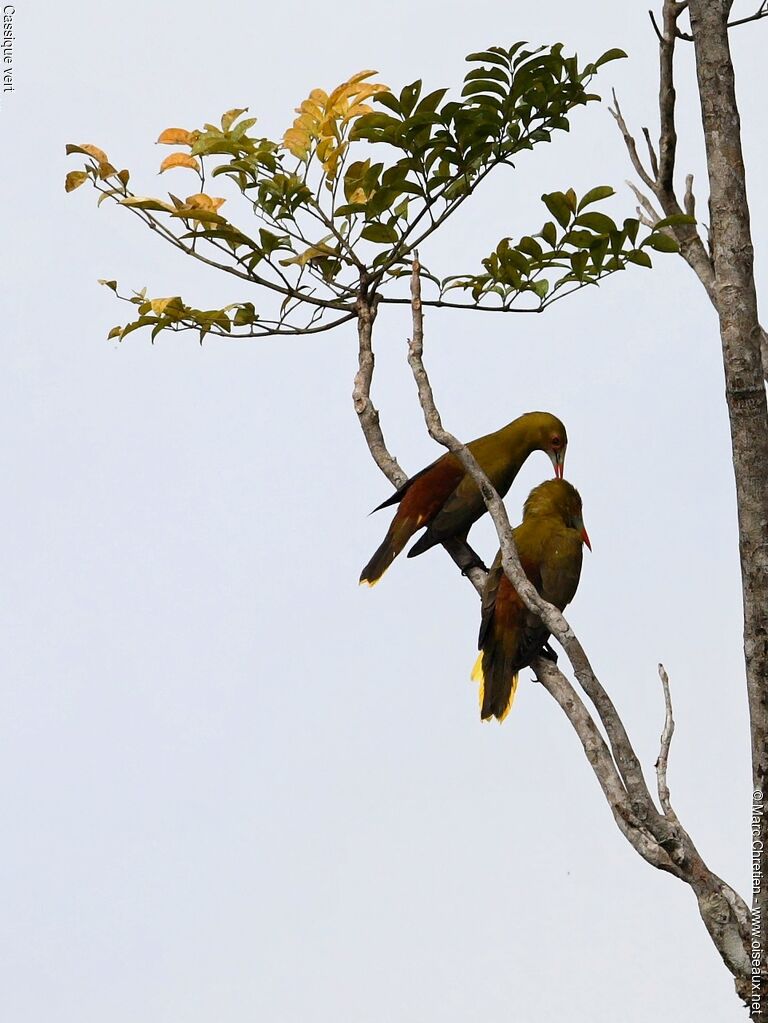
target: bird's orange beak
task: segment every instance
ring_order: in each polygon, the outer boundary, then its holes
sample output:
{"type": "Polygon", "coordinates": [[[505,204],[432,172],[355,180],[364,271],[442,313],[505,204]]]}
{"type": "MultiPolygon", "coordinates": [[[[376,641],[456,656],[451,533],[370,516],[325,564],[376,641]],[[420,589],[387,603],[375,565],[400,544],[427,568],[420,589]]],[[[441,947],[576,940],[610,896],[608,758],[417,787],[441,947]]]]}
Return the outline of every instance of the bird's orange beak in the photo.
{"type": "Polygon", "coordinates": [[[588,547],[591,552],[592,550],[591,543],[585,527],[582,525],[581,533],[581,537],[584,544],[588,547]]]}
{"type": "Polygon", "coordinates": [[[564,471],[565,451],[563,448],[556,451],[551,450],[547,452],[553,465],[554,469],[555,477],[559,479],[563,478],[564,471]]]}

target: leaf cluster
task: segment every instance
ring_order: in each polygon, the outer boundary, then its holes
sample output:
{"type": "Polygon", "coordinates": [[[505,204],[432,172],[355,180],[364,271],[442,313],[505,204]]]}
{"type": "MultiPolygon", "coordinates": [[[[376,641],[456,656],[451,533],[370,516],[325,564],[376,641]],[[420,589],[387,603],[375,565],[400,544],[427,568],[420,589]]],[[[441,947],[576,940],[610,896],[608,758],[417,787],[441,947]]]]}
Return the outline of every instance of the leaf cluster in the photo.
{"type": "MultiPolygon", "coordinates": [[[[625,54],[613,49],[583,66],[559,44],[534,49],[518,42],[509,48],[493,47],[466,57],[470,65],[457,99],[442,88],[426,92],[420,79],[395,92],[373,80],[375,71],[360,71],[329,92],[314,88],[296,109],[296,118],[278,142],[259,135],[246,107],[228,109],[217,123],[194,129],[167,127],[156,141],[175,150],[160,163],[160,173],[195,174],[197,187],[186,198],[141,196],[129,189],[129,171],[117,171],[103,151],[92,145],[67,146],[67,153],[85,155],[85,166],[66,175],[67,192],[89,181],[100,194],[142,219],[157,235],[191,257],[259,287],[280,304],[274,319],[258,318],[250,301],[211,311],[189,306],[177,298],[148,300],[137,292],[139,316],[128,328],[149,327],[153,337],[162,330],[194,329],[236,337],[324,328],[352,316],[359,296],[377,294],[381,302],[402,300],[390,293],[409,268],[411,256],[465,201],[497,165],[512,165],[518,155],[570,128],[571,112],[597,99],[589,84],[602,65],[625,54]],[[210,194],[206,181],[221,178],[243,196],[257,223],[248,229],[221,212],[226,198],[210,194]],[[290,318],[303,311],[306,318],[300,325],[290,318]]],[[[424,271],[438,289],[438,303],[454,288],[468,294],[467,307],[483,308],[489,300],[510,309],[520,297],[530,297],[542,308],[558,294],[595,282],[630,263],[650,266],[649,248],[668,252],[675,242],[660,228],[640,240],[638,221],[626,219],[621,227],[592,207],[613,192],[601,186],[578,200],[572,190],[543,197],[552,218],[538,234],[503,240],[483,262],[483,273],[439,277],[424,271]]]]}
{"type": "Polygon", "coordinates": [[[491,296],[506,309],[522,296],[532,297],[538,309],[546,307],[563,288],[569,293],[584,286],[597,284],[601,279],[632,264],[650,268],[652,263],[649,251],[678,252],[678,242],[665,230],[674,225],[695,223],[695,219],[686,215],[676,215],[658,222],[650,232],[640,238],[640,220],[627,217],[620,226],[606,213],[588,208],[615,194],[611,186],[599,186],[590,190],[579,200],[573,189],[546,194],[541,197],[551,217],[536,235],[524,235],[516,243],[506,236],[482,262],[485,273],[453,276],[440,281],[441,295],[455,288],[469,292],[473,302],[479,304],[491,296]]]}

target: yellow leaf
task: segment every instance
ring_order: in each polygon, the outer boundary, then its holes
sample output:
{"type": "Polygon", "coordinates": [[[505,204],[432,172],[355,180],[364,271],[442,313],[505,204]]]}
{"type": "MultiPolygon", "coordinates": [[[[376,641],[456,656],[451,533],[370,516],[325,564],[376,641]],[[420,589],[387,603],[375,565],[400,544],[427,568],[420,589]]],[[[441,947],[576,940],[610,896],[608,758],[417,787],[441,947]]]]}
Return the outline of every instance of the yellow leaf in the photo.
{"type": "Polygon", "coordinates": [[[187,197],[185,201],[187,206],[193,209],[209,210],[215,212],[227,201],[223,198],[212,197],[203,193],[199,193],[187,197]]]}
{"type": "Polygon", "coordinates": [[[368,196],[362,187],[357,187],[349,197],[348,202],[351,204],[365,204],[368,200],[368,196]]]}
{"type": "Polygon", "coordinates": [[[138,197],[134,196],[118,200],[119,204],[123,205],[151,211],[155,211],[174,212],[174,207],[160,200],[149,197],[138,197]]]}
{"type": "Polygon", "coordinates": [[[88,176],[86,172],[82,171],[71,171],[66,175],[65,184],[65,190],[67,193],[72,191],[79,187],[84,183],[88,176]]]}
{"type": "Polygon", "coordinates": [[[365,70],[359,72],[349,78],[348,82],[351,84],[357,83],[378,73],[377,71],[373,70],[365,70]]]}
{"type": "Polygon", "coordinates": [[[357,102],[348,109],[343,118],[343,122],[347,122],[355,118],[371,112],[372,108],[368,104],[357,102]]]}
{"type": "Polygon", "coordinates": [[[123,194],[121,189],[112,188],[102,192],[97,201],[97,209],[102,203],[102,202],[109,198],[113,198],[115,196],[122,196],[123,194]]]}
{"type": "Polygon", "coordinates": [[[102,150],[95,146],[90,144],[82,144],[80,148],[96,159],[98,163],[107,163],[108,159],[107,155],[102,150]]]}
{"type": "Polygon", "coordinates": [[[99,165],[98,172],[99,178],[104,179],[116,174],[117,172],[113,165],[108,162],[104,162],[99,165]]]}
{"type": "Polygon", "coordinates": [[[327,183],[335,178],[340,162],[347,148],[345,137],[350,122],[355,118],[370,112],[370,108],[362,101],[378,92],[389,91],[385,85],[364,82],[377,72],[364,69],[334,89],[329,95],[320,89],[313,89],[308,97],[296,108],[298,116],[284,134],[282,142],[283,148],[302,161],[308,160],[314,143],[317,144],[317,155],[325,172],[327,183]]]}
{"type": "Polygon", "coordinates": [[[318,157],[323,163],[326,161],[328,153],[333,149],[335,138],[325,136],[320,142],[317,147],[317,153],[318,157]]]}
{"type": "Polygon", "coordinates": [[[130,178],[130,173],[128,169],[124,169],[118,172],[118,177],[124,186],[127,186],[128,182],[130,178]]]}
{"type": "Polygon", "coordinates": [[[179,296],[174,296],[172,297],[155,299],[150,301],[149,305],[152,312],[159,315],[163,313],[170,304],[176,302],[180,304],[181,300],[179,296]]]}
{"type": "Polygon", "coordinates": [[[214,211],[190,207],[185,206],[180,209],[174,210],[172,215],[186,220],[194,220],[206,224],[226,224],[226,219],[214,211]]]}
{"type": "Polygon", "coordinates": [[[283,145],[289,152],[300,160],[304,160],[308,156],[311,145],[312,136],[307,131],[294,128],[286,130],[283,139],[283,145]]]}
{"type": "Polygon", "coordinates": [[[293,129],[309,131],[316,130],[323,118],[323,113],[321,109],[319,117],[307,112],[303,113],[293,121],[293,129]]]}
{"type": "Polygon", "coordinates": [[[313,120],[319,120],[323,112],[323,106],[315,101],[309,99],[305,99],[296,110],[299,113],[304,113],[312,117],[313,120]]]}
{"type": "Polygon", "coordinates": [[[357,90],[356,95],[358,101],[368,98],[373,95],[389,91],[388,87],[380,83],[367,83],[357,90]]]}
{"type": "Polygon", "coordinates": [[[161,133],[157,140],[158,144],[188,145],[192,145],[191,132],[180,128],[168,128],[161,133]]]}
{"type": "Polygon", "coordinates": [[[233,108],[222,115],[221,122],[222,131],[227,132],[236,119],[242,114],[248,111],[249,108],[233,108]]]}
{"type": "Polygon", "coordinates": [[[196,158],[184,153],[174,153],[163,160],[160,167],[160,173],[176,167],[184,167],[193,169],[199,172],[199,164],[196,158]]]}
{"type": "Polygon", "coordinates": [[[283,266],[296,265],[303,267],[313,259],[319,257],[333,256],[337,254],[335,250],[321,244],[322,245],[312,246],[302,253],[290,258],[278,261],[283,266]]]}

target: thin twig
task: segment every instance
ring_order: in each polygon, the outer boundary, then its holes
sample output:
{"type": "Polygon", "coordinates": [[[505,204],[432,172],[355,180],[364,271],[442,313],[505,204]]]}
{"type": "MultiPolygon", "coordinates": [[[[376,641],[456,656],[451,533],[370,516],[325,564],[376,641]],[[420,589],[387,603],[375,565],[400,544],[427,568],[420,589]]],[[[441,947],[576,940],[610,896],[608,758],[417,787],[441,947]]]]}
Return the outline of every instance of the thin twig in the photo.
{"type": "Polygon", "coordinates": [[[630,133],[620,107],[615,91],[612,89],[613,107],[608,106],[609,111],[616,121],[621,132],[632,164],[636,172],[646,186],[655,191],[655,182],[647,172],[640,159],[634,137],[630,133]]]}
{"type": "Polygon", "coordinates": [[[647,126],[642,128],[648,150],[651,167],[654,177],[658,178],[659,170],[657,156],[647,126]]]}
{"type": "MultiPolygon", "coordinates": [[[[377,465],[396,489],[407,481],[408,477],[393,455],[388,450],[380,423],[380,416],[370,397],[375,361],[372,343],[372,332],[378,306],[378,297],[364,293],[358,298],[357,310],[359,347],[358,352],[358,369],[353,386],[353,403],[369,450],[377,465]]],[[[479,557],[465,540],[453,539],[442,543],[449,555],[479,593],[483,590],[487,573],[479,557]]]]}
{"type": "Polygon", "coordinates": [[[692,217],[695,217],[695,196],[693,190],[694,174],[688,174],[685,179],[686,183],[684,198],[684,207],[686,214],[692,217]]]}
{"type": "Polygon", "coordinates": [[[359,343],[358,356],[358,370],[354,380],[353,393],[353,403],[370,452],[377,465],[396,489],[407,481],[408,477],[393,455],[388,451],[381,427],[379,413],[373,404],[370,396],[375,360],[372,345],[372,331],[377,311],[377,302],[359,298],[357,308],[358,332],[359,343]]]}
{"type": "Polygon", "coordinates": [[[656,211],[650,199],[635,186],[633,182],[627,181],[626,183],[633,192],[638,203],[638,212],[641,222],[646,226],[650,228],[654,228],[661,218],[660,214],[656,211]]]}
{"type": "Polygon", "coordinates": [[[667,780],[667,770],[670,747],[675,728],[668,675],[663,665],[659,662],[658,671],[664,693],[665,709],[665,720],[660,742],[660,751],[656,762],[657,786],[660,804],[666,818],[679,824],[677,816],[671,805],[670,798],[670,793],[667,780]]]}

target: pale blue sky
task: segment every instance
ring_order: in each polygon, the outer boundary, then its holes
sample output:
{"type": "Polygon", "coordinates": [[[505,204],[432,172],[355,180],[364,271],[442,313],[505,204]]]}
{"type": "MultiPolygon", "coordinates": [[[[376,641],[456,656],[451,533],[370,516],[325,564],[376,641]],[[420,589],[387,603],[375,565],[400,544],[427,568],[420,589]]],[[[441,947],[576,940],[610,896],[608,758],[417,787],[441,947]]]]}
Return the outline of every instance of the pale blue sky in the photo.
{"type": "MultiPolygon", "coordinates": [[[[395,565],[374,592],[356,586],[359,572],[387,528],[387,512],[366,516],[390,491],[366,452],[350,400],[356,355],[353,329],[298,342],[198,343],[191,337],[105,341],[125,310],[96,280],[102,276],[159,295],[192,295],[204,307],[255,296],[168,250],[122,210],[96,205],[87,189],[64,197],[65,142],[94,142],[131,170],[137,192],[175,187],[157,176],[157,134],[168,125],[192,127],[248,104],[267,134],[280,134],[306,92],[372,66],[393,87],[423,76],[432,88],[461,81],[464,53],[494,43],[561,41],[587,58],[621,45],[632,58],[606,68],[599,92],[615,86],[631,125],[655,124],[656,50],[644,3],[390,3],[385,7],[140,3],[16,6],[15,93],[1,98],[3,224],[2,516],[0,806],[3,817],[0,1003],[12,1023],[338,1023],[403,1023],[569,1019],[569,1023],[728,1021],[742,1016],[688,889],[643,864],[618,833],[576,739],[556,705],[524,675],[515,709],[503,726],[481,725],[469,672],[475,656],[478,600],[439,550],[395,565]]],[[[559,413],[570,431],[567,476],[581,489],[592,546],[570,617],[652,773],[664,711],[655,663],[668,665],[678,724],[669,770],[674,805],[710,866],[747,894],[750,785],[733,486],[716,317],[683,261],[659,256],[654,273],[636,269],[535,318],[429,314],[425,352],[446,426],[468,440],[536,407],[559,413]]],[[[632,214],[626,154],[605,107],[575,113],[572,133],[520,160],[518,172],[497,177],[444,236],[439,258],[447,273],[486,253],[500,236],[539,228],[541,191],[613,183],[616,215],[632,214]]],[[[381,314],[375,396],[391,448],[410,472],[432,459],[405,358],[406,312],[381,314]]],[[[763,62],[768,25],[733,34],[759,273],[764,282],[768,227],[763,62]]],[[[702,215],[706,200],[691,51],[681,47],[679,175],[695,170],[702,215]]],[[[507,499],[514,521],[529,489],[552,471],[542,454],[528,462],[507,499]]],[[[488,559],[496,548],[487,522],[472,534],[488,559]]]]}

